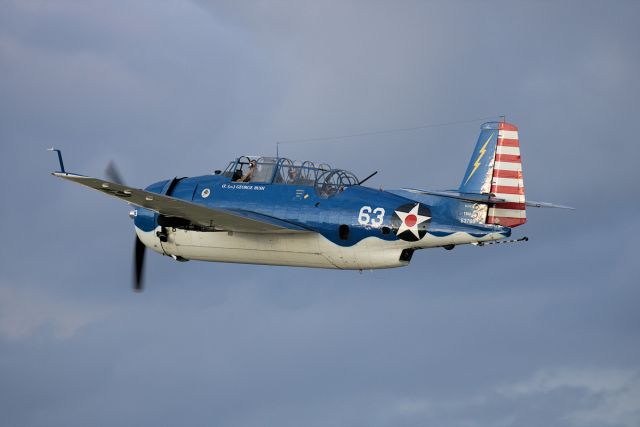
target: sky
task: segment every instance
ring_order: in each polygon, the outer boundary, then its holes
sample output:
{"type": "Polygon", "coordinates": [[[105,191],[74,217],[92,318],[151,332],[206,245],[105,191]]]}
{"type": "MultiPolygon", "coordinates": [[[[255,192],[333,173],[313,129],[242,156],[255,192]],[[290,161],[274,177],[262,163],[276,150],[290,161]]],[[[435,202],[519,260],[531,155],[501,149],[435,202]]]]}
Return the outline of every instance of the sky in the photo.
{"type": "Polygon", "coordinates": [[[0,246],[0,424],[4,426],[368,426],[487,426],[636,427],[640,425],[640,267],[635,232],[640,228],[638,191],[640,150],[637,141],[640,57],[637,1],[560,1],[241,1],[5,1],[0,1],[0,132],[3,242],[0,246]],[[528,224],[513,231],[516,237],[529,236],[527,243],[419,251],[408,268],[358,272],[192,262],[182,263],[148,252],[144,293],[131,292],[134,233],[126,204],[48,175],[58,163],[46,147],[61,147],[68,171],[101,177],[109,160],[115,161],[127,183],[139,187],[167,178],[208,174],[241,154],[275,154],[276,142],[454,122],[461,124],[313,143],[281,144],[281,155],[327,163],[365,176],[377,170],[371,186],[441,189],[458,187],[484,119],[503,115],[519,127],[527,198],[575,206],[576,211],[528,210],[528,224]]]}

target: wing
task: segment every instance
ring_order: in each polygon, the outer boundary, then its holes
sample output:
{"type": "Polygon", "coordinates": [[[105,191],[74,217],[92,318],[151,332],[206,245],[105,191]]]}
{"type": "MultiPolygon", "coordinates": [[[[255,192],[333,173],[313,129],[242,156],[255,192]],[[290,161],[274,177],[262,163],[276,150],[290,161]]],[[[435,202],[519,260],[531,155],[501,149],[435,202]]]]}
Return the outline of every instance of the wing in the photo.
{"type": "Polygon", "coordinates": [[[293,223],[251,211],[241,210],[228,210],[208,207],[203,205],[154,193],[99,179],[70,173],[54,172],[52,175],[86,186],[122,200],[134,205],[148,209],[169,217],[176,217],[188,220],[195,224],[206,227],[213,227],[222,230],[257,233],[300,233],[313,231],[293,223]]]}

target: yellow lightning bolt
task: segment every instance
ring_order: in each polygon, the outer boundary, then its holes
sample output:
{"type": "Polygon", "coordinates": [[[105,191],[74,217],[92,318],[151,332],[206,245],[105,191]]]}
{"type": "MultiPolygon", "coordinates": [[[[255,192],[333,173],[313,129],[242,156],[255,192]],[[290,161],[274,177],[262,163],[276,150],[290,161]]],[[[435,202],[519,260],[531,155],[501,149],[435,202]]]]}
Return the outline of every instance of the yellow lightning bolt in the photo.
{"type": "Polygon", "coordinates": [[[486,141],[479,151],[479,155],[477,159],[475,160],[473,169],[469,175],[465,182],[465,186],[468,182],[480,165],[480,162],[482,158],[485,154],[486,152],[486,148],[489,142],[492,138],[495,133],[496,132],[493,132],[486,141]]]}

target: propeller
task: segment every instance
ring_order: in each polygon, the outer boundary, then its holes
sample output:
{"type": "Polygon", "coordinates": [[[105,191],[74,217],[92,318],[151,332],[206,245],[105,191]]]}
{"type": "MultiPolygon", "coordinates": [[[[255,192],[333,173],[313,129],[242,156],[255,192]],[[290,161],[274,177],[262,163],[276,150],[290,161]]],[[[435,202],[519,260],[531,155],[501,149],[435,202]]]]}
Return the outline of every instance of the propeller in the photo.
{"type": "MultiPolygon", "coordinates": [[[[143,288],[143,270],[145,253],[146,247],[136,234],[135,240],[134,257],[133,291],[138,292],[142,292],[143,288]]],[[[105,174],[109,180],[117,184],[124,185],[124,181],[114,162],[110,160],[105,170],[105,174]]]]}
{"type": "Polygon", "coordinates": [[[124,185],[124,181],[115,164],[113,161],[110,161],[107,166],[105,170],[105,175],[106,175],[108,179],[117,184],[124,185]]]}
{"type": "Polygon", "coordinates": [[[133,290],[137,292],[142,292],[143,288],[143,269],[145,253],[146,247],[138,237],[136,234],[134,261],[135,259],[134,270],[134,277],[133,290]]]}

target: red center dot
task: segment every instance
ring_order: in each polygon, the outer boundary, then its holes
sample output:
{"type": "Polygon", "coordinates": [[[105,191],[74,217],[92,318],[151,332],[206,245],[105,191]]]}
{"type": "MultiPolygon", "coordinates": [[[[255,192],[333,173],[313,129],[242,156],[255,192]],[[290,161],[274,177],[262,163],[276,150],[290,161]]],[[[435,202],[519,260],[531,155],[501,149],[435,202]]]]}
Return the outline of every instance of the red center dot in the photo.
{"type": "Polygon", "coordinates": [[[411,227],[412,227],[417,223],[417,219],[416,215],[412,214],[408,214],[410,215],[407,215],[404,222],[405,222],[406,226],[411,227]]]}

